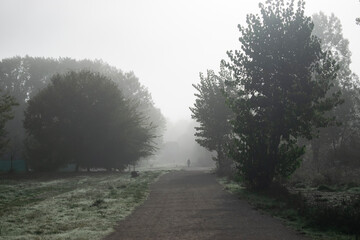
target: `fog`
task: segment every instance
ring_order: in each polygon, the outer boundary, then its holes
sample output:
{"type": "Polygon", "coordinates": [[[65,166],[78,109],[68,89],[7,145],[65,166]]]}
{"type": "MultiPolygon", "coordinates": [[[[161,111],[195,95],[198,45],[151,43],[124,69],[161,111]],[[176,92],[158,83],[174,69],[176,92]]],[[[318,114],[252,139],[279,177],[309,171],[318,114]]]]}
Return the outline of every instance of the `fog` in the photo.
{"type": "Polygon", "coordinates": [[[212,153],[208,151],[195,142],[195,126],[197,126],[196,122],[192,120],[180,120],[175,122],[169,121],[167,123],[167,130],[164,136],[164,143],[161,149],[157,152],[155,164],[163,165],[167,164],[171,166],[185,166],[188,159],[191,161],[191,166],[200,167],[214,167],[215,165],[212,159],[215,153],[212,153]]]}
{"type": "MultiPolygon", "coordinates": [[[[238,0],[214,1],[202,0],[192,1],[188,0],[178,1],[157,0],[153,1],[137,0],[111,1],[89,0],[31,0],[1,0],[0,5],[0,27],[2,34],[0,41],[0,59],[17,56],[66,57],[77,59],[100,59],[124,71],[133,71],[143,85],[147,87],[155,103],[167,120],[167,131],[164,136],[163,146],[156,156],[161,161],[169,157],[171,164],[182,165],[189,158],[200,165],[212,164],[210,154],[194,142],[194,123],[191,119],[189,108],[195,101],[193,84],[199,82],[199,73],[211,69],[218,71],[221,59],[227,59],[226,51],[239,48],[237,24],[244,24],[247,13],[258,13],[258,1],[248,0],[238,0]],[[172,152],[170,157],[166,149],[172,152]]],[[[355,24],[355,18],[359,17],[360,3],[356,0],[339,1],[335,0],[306,0],[306,8],[309,15],[322,11],[328,14],[333,13],[342,21],[344,37],[349,39],[353,62],[351,66],[353,72],[359,74],[360,64],[360,54],[358,42],[360,42],[360,26],[355,24]]]]}
{"type": "Polygon", "coordinates": [[[211,152],[198,144],[195,140],[195,126],[199,125],[193,120],[183,120],[175,121],[168,120],[166,126],[166,131],[162,137],[162,141],[154,155],[146,158],[139,162],[138,166],[141,168],[183,168],[187,166],[187,161],[190,160],[191,169],[199,169],[203,168],[210,169],[215,169],[215,163],[212,159],[216,156],[216,152],[211,152]]]}
{"type": "MultiPolygon", "coordinates": [[[[140,0],[105,1],[95,0],[49,0],[0,0],[0,28],[2,33],[0,40],[0,59],[18,55],[22,56],[67,57],[78,59],[100,59],[125,71],[133,70],[143,84],[148,87],[156,104],[167,118],[174,122],[183,119],[190,119],[189,107],[194,103],[194,90],[191,85],[199,81],[199,73],[211,69],[218,70],[221,59],[227,59],[226,51],[239,48],[237,24],[243,24],[247,13],[258,13],[258,1],[248,0],[232,0],[220,1],[196,0],[175,1],[159,0],[152,1],[140,0]]],[[[360,3],[356,0],[339,1],[335,0],[306,0],[306,8],[309,14],[322,11],[328,14],[333,13],[342,21],[344,37],[349,39],[352,53],[352,70],[359,75],[360,61],[360,54],[358,42],[360,42],[359,26],[355,24],[355,18],[359,17],[360,3]]]]}
{"type": "Polygon", "coordinates": [[[67,0],[0,0],[0,239],[242,239],[348,239],[360,239],[360,0],[67,0]]]}

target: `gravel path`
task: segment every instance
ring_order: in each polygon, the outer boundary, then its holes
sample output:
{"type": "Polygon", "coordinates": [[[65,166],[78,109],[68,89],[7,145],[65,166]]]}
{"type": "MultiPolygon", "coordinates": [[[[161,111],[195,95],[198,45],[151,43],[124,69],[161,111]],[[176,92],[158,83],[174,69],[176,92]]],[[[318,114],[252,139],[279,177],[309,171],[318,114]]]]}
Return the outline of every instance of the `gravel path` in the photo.
{"type": "Polygon", "coordinates": [[[273,239],[279,240],[284,239],[288,240],[307,239],[286,227],[278,220],[253,210],[247,202],[239,199],[223,190],[221,186],[217,183],[214,175],[199,171],[176,171],[162,176],[158,182],[152,186],[150,195],[143,205],[138,208],[134,213],[124,220],[119,223],[115,232],[105,238],[107,240],[158,240],[167,239],[171,240],[182,239],[190,240],[194,239],[199,240],[207,239],[216,240],[238,239],[245,240],[258,240],[263,239],[269,240],[273,239]]]}

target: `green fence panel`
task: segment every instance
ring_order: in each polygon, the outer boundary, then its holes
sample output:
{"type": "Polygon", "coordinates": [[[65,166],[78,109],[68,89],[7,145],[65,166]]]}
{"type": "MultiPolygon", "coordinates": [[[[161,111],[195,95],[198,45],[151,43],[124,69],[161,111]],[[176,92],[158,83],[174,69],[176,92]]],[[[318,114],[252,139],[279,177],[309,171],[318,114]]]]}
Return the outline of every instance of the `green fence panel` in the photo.
{"type": "MultiPolygon", "coordinates": [[[[13,171],[18,172],[25,172],[26,170],[26,165],[24,160],[13,160],[12,165],[12,167],[13,171]]],[[[9,160],[0,160],[0,172],[6,172],[10,171],[11,167],[11,161],[9,160]]]]}

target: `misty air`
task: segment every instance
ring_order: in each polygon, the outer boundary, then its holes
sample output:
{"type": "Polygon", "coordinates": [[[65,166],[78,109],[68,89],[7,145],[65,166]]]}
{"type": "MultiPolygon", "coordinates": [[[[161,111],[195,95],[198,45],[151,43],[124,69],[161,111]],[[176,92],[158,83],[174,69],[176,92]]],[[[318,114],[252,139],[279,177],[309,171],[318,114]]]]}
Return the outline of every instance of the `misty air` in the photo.
{"type": "Polygon", "coordinates": [[[37,239],[58,240],[163,240],[173,239],[196,240],[276,240],[280,239],[303,240],[331,240],[360,239],[360,1],[310,0],[198,0],[194,1],[96,0],[0,0],[0,184],[0,240],[37,239]]]}

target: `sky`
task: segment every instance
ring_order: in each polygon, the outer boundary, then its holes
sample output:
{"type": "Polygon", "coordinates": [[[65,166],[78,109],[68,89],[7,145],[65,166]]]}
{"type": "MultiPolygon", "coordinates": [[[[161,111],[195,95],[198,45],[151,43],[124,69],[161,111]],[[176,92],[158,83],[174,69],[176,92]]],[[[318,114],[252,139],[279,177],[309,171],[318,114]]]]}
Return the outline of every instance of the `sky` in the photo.
{"type": "MultiPolygon", "coordinates": [[[[0,0],[0,59],[16,56],[51,57],[69,57],[77,59],[100,59],[124,71],[133,71],[143,85],[147,87],[151,93],[156,106],[160,108],[165,117],[170,120],[190,119],[191,113],[189,109],[195,101],[193,84],[199,83],[199,73],[211,69],[218,71],[222,59],[228,60],[226,51],[240,48],[238,40],[240,36],[236,25],[245,23],[246,14],[259,12],[258,3],[264,1],[250,0],[0,0]]],[[[344,37],[349,40],[352,53],[352,70],[360,76],[360,26],[355,24],[355,18],[360,16],[360,0],[306,0],[306,11],[308,15],[322,11],[327,14],[333,13],[342,21],[344,37]]]]}

